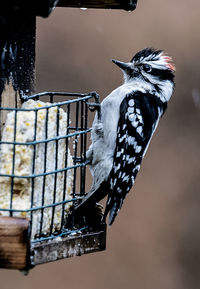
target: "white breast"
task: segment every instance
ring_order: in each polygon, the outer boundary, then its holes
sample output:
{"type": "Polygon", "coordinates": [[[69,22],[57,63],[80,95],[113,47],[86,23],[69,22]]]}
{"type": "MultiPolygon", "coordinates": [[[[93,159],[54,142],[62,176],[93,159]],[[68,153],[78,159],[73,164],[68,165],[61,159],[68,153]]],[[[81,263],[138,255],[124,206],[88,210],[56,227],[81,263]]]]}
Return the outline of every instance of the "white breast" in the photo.
{"type": "Polygon", "coordinates": [[[120,106],[123,100],[127,95],[136,91],[140,91],[144,93],[147,91],[151,91],[152,89],[151,85],[146,83],[139,80],[135,80],[126,83],[116,89],[102,101],[101,106],[101,119],[98,121],[97,114],[93,123],[92,132],[92,144],[90,148],[90,152],[91,150],[93,155],[92,161],[91,170],[93,177],[93,187],[97,188],[103,180],[107,179],[113,166],[113,157],[116,145],[117,129],[119,119],[120,115],[120,106]]]}

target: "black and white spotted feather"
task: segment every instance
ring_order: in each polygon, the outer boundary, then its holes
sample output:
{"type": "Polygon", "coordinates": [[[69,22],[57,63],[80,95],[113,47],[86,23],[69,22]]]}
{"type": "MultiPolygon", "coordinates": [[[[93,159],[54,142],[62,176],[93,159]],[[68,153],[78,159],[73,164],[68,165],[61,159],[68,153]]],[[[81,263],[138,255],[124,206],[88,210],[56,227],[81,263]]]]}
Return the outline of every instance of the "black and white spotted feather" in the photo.
{"type": "Polygon", "coordinates": [[[112,224],[123,203],[125,197],[132,187],[135,181],[136,176],[140,168],[141,163],[158,122],[166,107],[159,99],[149,93],[145,94],[140,92],[136,92],[125,97],[120,106],[120,116],[118,124],[115,153],[114,151],[113,167],[108,178],[109,188],[109,193],[105,213],[105,217],[110,210],[109,224],[112,224]]]}
{"type": "Polygon", "coordinates": [[[174,74],[175,68],[170,57],[165,54],[162,50],[155,50],[151,48],[146,48],[135,55],[130,62],[126,63],[115,60],[112,61],[120,67],[124,75],[124,84],[113,91],[101,102],[101,112],[100,117],[96,114],[92,127],[92,131],[91,136],[92,142],[87,153],[87,158],[90,162],[90,167],[93,178],[93,184],[90,191],[77,208],[77,211],[83,211],[93,204],[99,201],[107,195],[108,197],[104,215],[104,220],[109,212],[109,224],[112,224],[123,203],[125,197],[132,187],[135,181],[136,176],[140,168],[141,163],[160,118],[166,110],[167,104],[173,92],[174,86],[174,74]]]}

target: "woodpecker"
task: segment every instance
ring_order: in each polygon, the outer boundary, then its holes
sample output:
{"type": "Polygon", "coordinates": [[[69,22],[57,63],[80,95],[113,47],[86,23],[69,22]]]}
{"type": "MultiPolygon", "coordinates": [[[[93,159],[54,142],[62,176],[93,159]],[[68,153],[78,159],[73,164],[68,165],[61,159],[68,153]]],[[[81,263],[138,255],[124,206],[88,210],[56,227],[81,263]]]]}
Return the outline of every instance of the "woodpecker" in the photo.
{"type": "Polygon", "coordinates": [[[90,168],[93,179],[93,185],[88,195],[79,207],[98,202],[108,194],[104,217],[104,221],[109,212],[109,226],[113,223],[118,212],[121,208],[125,197],[134,184],[138,172],[147,149],[161,117],[167,108],[167,104],[174,90],[174,77],[175,67],[172,61],[172,58],[162,51],[151,48],[145,48],[134,56],[131,61],[127,63],[116,60],[111,60],[122,70],[124,77],[124,84],[120,86],[113,91],[101,102],[100,113],[96,114],[93,122],[91,136],[92,142],[87,152],[86,156],[90,163],[90,168]]]}

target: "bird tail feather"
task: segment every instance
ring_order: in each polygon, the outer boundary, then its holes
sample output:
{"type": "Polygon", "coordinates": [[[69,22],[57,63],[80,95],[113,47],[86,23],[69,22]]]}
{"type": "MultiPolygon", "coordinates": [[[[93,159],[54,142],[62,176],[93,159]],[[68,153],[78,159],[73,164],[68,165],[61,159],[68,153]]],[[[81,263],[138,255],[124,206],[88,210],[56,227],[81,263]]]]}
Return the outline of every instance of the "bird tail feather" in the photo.
{"type": "Polygon", "coordinates": [[[80,214],[84,214],[84,213],[89,207],[93,206],[100,201],[107,195],[108,191],[108,187],[106,182],[104,182],[95,190],[93,189],[89,191],[89,193],[82,199],[81,203],[79,203],[76,207],[75,205],[74,211],[75,209],[75,214],[79,215],[80,214]]]}

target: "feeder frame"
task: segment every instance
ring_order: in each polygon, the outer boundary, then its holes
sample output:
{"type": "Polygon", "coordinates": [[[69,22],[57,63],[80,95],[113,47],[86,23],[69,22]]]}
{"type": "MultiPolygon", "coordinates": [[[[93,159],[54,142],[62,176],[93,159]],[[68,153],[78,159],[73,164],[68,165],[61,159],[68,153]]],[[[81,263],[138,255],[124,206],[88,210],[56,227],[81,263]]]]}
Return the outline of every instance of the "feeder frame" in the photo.
{"type": "MultiPolygon", "coordinates": [[[[94,208],[90,210],[90,216],[83,216],[83,220],[76,220],[75,205],[85,194],[86,167],[88,163],[86,159],[87,135],[91,129],[87,127],[88,117],[88,110],[90,109],[99,111],[99,96],[94,92],[87,94],[56,92],[46,92],[29,96],[22,96],[23,102],[32,99],[36,101],[44,98],[50,105],[43,107],[27,109],[23,108],[7,108],[0,107],[0,111],[14,111],[15,115],[14,133],[14,141],[9,141],[1,140],[0,145],[23,146],[33,146],[35,151],[37,145],[44,145],[50,142],[57,142],[60,140],[66,140],[66,151],[67,153],[70,141],[74,137],[75,144],[73,154],[73,165],[69,167],[65,160],[65,167],[62,169],[56,169],[53,171],[44,171],[44,173],[34,173],[34,169],[31,175],[23,176],[15,174],[15,169],[13,169],[11,174],[2,174],[0,171],[0,178],[11,178],[11,194],[10,198],[11,202],[9,208],[0,208],[0,213],[9,213],[10,217],[0,217],[0,231],[1,229],[1,224],[4,228],[4,222],[12,224],[15,222],[17,228],[21,226],[21,218],[17,218],[16,214],[21,213],[30,214],[30,222],[27,229],[29,233],[30,247],[28,242],[26,247],[23,247],[29,258],[23,259],[26,263],[21,263],[16,267],[15,263],[10,262],[10,258],[11,254],[8,254],[2,248],[2,254],[0,254],[0,266],[4,266],[8,268],[23,269],[58,259],[104,250],[105,249],[106,229],[106,225],[101,222],[102,215],[99,209],[94,208]],[[36,207],[33,202],[33,196],[37,193],[32,190],[30,208],[23,210],[17,209],[13,207],[14,181],[17,178],[31,180],[33,184],[35,179],[40,178],[44,178],[48,175],[53,175],[56,181],[58,173],[65,173],[64,181],[66,178],[66,174],[68,170],[73,170],[74,179],[73,184],[73,198],[68,200],[64,198],[65,192],[63,190],[63,201],[56,202],[55,189],[51,188],[54,195],[52,203],[44,205],[44,202],[39,206],[36,207]],[[22,142],[16,141],[17,121],[17,114],[21,112],[32,111],[36,114],[41,110],[49,111],[53,107],[59,108],[64,107],[67,113],[67,128],[66,135],[56,136],[53,138],[36,139],[37,123],[37,117],[35,125],[34,140],[27,142],[22,142]],[[43,235],[43,214],[41,214],[41,230],[39,235],[31,237],[33,217],[37,211],[42,213],[46,209],[52,209],[52,219],[49,236],[43,235]],[[62,206],[61,227],[59,231],[53,231],[53,221],[55,210],[58,206],[62,206]],[[71,211],[69,216],[70,220],[65,220],[64,215],[65,206],[68,202],[72,203],[71,211]],[[77,193],[77,187],[76,180],[78,167],[80,170],[80,188],[77,193]],[[3,259],[6,253],[8,258],[6,265],[3,259]],[[54,103],[58,97],[63,99],[61,101],[54,103]]],[[[18,240],[19,246],[24,233],[20,231],[18,240]]],[[[13,168],[15,168],[15,150],[14,148],[13,159],[13,168]]],[[[44,201],[45,190],[43,186],[42,197],[44,201]]],[[[33,153],[33,158],[32,163],[34,164],[35,153],[33,153]]],[[[58,150],[55,156],[57,159],[58,150]]],[[[10,236],[10,229],[7,234],[10,236]]],[[[11,235],[15,239],[15,234],[11,235]]]]}

